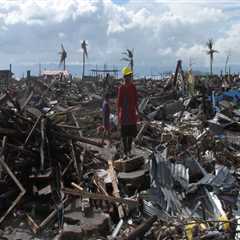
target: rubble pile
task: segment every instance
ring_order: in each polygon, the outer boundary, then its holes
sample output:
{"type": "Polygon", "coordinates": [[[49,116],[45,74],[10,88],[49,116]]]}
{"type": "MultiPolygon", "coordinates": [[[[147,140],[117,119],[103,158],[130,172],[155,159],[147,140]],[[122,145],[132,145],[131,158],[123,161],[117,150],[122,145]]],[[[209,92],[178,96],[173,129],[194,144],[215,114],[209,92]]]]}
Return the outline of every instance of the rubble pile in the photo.
{"type": "MultiPolygon", "coordinates": [[[[169,81],[137,81],[136,85],[139,92],[139,107],[140,119],[133,154],[125,160],[122,156],[120,137],[113,137],[113,144],[102,145],[96,129],[101,123],[101,105],[104,92],[103,82],[97,81],[64,81],[60,78],[49,83],[39,79],[18,82],[16,92],[5,92],[0,97],[0,131],[1,143],[0,166],[0,239],[31,239],[35,237],[42,239],[117,239],[121,240],[140,239],[166,240],[171,239],[238,239],[240,171],[239,124],[239,98],[237,90],[209,96],[200,93],[194,96],[181,96],[177,90],[169,90],[169,81]]],[[[110,87],[112,107],[115,103],[116,91],[119,82],[115,81],[110,87]]]]}

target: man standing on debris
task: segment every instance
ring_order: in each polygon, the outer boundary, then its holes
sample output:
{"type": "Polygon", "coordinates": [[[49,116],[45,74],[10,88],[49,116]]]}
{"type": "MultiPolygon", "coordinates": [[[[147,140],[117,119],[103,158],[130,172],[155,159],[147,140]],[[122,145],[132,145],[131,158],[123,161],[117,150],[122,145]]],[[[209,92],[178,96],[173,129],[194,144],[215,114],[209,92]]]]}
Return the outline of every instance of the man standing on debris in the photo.
{"type": "Polygon", "coordinates": [[[118,116],[118,120],[121,127],[121,134],[124,150],[125,157],[130,156],[132,147],[133,138],[135,138],[137,134],[137,114],[138,110],[137,103],[137,91],[135,86],[132,82],[133,74],[132,70],[128,67],[124,67],[122,70],[123,77],[124,79],[124,83],[119,87],[118,92],[117,104],[118,116]]]}

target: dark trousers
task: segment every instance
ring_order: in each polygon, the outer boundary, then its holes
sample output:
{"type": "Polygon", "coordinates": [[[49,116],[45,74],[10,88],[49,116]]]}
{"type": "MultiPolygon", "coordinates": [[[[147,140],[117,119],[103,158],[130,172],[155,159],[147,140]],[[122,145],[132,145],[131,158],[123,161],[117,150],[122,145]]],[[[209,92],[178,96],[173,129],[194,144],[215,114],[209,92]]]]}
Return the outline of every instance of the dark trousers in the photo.
{"type": "Polygon", "coordinates": [[[124,153],[126,154],[131,153],[132,148],[132,144],[133,138],[131,137],[123,137],[122,140],[124,149],[124,153]]]}
{"type": "Polygon", "coordinates": [[[135,125],[122,125],[121,128],[121,135],[124,149],[124,153],[126,154],[131,153],[133,139],[136,137],[137,133],[137,126],[135,125]]]}

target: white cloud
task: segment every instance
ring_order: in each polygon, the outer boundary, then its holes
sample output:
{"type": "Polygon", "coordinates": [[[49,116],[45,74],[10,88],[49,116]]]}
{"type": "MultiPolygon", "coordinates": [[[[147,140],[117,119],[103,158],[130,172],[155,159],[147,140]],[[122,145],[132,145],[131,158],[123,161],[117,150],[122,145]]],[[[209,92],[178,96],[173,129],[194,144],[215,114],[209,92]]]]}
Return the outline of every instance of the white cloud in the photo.
{"type": "Polygon", "coordinates": [[[215,48],[219,50],[219,54],[221,54],[221,60],[225,59],[230,50],[231,53],[231,56],[230,61],[235,64],[239,64],[240,50],[239,46],[240,38],[240,24],[238,23],[236,23],[226,32],[224,36],[218,39],[217,39],[215,48]]]}
{"type": "Polygon", "coordinates": [[[240,40],[240,25],[236,21],[240,6],[232,0],[230,4],[225,1],[182,1],[158,0],[144,1],[131,0],[127,3],[122,5],[115,4],[110,0],[13,0],[9,1],[0,0],[0,28],[5,30],[0,32],[0,50],[3,57],[0,60],[1,65],[6,61],[23,62],[57,62],[59,48],[62,41],[68,52],[68,62],[81,62],[81,57],[79,52],[81,39],[86,39],[89,44],[89,57],[88,61],[94,64],[99,63],[120,63],[121,51],[127,48],[134,48],[135,52],[136,64],[173,66],[180,57],[187,63],[190,57],[195,59],[196,64],[206,66],[208,62],[205,43],[210,38],[215,39],[215,46],[219,51],[216,57],[216,64],[224,63],[227,50],[232,48],[232,62],[238,63],[240,54],[238,44],[240,40]]]}
{"type": "Polygon", "coordinates": [[[166,47],[168,48],[162,49],[161,48],[157,50],[157,53],[162,56],[167,56],[171,54],[173,54],[172,49],[170,47],[166,47]]]}
{"type": "Polygon", "coordinates": [[[192,59],[194,58],[195,60],[194,59],[195,64],[202,65],[202,66],[206,66],[208,63],[208,57],[206,53],[206,47],[202,45],[194,45],[190,47],[181,47],[177,50],[176,55],[179,59],[181,59],[186,63],[187,63],[192,59]]]}
{"type": "Polygon", "coordinates": [[[52,22],[61,22],[65,20],[70,18],[75,19],[79,16],[86,14],[94,13],[96,11],[96,7],[97,1],[93,2],[89,0],[42,0],[36,1],[38,0],[13,0],[9,1],[1,0],[0,2],[1,6],[0,8],[0,12],[4,14],[4,19],[6,24],[26,23],[27,24],[40,24],[52,22]]]}

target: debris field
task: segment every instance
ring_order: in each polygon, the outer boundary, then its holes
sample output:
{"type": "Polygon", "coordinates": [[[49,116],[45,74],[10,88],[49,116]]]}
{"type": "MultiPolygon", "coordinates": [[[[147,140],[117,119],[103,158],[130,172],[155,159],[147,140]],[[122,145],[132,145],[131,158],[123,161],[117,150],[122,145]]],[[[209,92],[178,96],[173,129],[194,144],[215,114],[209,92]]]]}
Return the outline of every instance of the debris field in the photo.
{"type": "Polygon", "coordinates": [[[240,92],[233,88],[227,91],[220,91],[211,96],[200,89],[193,94],[180,94],[183,89],[177,77],[170,78],[159,81],[145,80],[134,80],[139,96],[139,113],[138,132],[134,145],[133,153],[128,159],[123,159],[122,148],[116,118],[116,94],[120,81],[116,80],[109,83],[108,90],[111,95],[111,108],[113,129],[112,134],[112,143],[101,144],[101,132],[96,131],[102,122],[101,108],[104,85],[104,81],[66,81],[62,76],[49,83],[39,79],[27,79],[14,82],[12,91],[2,92],[0,96],[0,136],[1,142],[0,167],[0,239],[68,239],[114,239],[124,240],[143,239],[150,240],[239,239],[240,203],[239,193],[240,185],[240,101],[240,92]]]}

